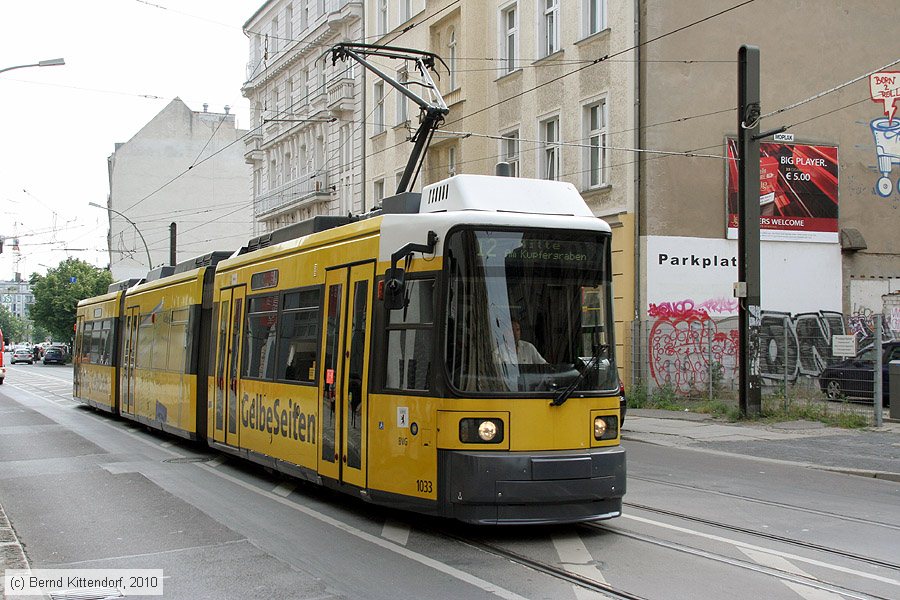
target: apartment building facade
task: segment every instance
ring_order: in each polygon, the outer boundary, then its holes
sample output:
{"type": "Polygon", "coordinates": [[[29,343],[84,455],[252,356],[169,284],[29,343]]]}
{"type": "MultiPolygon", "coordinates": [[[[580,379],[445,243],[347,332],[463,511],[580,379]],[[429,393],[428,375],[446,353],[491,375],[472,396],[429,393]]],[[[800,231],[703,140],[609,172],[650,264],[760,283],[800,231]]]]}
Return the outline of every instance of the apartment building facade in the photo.
{"type": "Polygon", "coordinates": [[[363,4],[359,0],[272,0],[264,3],[245,23],[243,29],[249,40],[249,61],[242,93],[250,102],[252,124],[244,142],[244,156],[252,171],[251,189],[253,218],[257,233],[263,233],[318,215],[345,214],[363,210],[363,131],[357,120],[362,113],[364,87],[362,70],[352,65],[333,64],[326,51],[337,42],[360,39],[363,25],[363,4]]]}
{"type": "MultiPolygon", "coordinates": [[[[634,138],[636,69],[632,61],[603,60],[605,56],[634,44],[633,4],[598,0],[509,0],[485,2],[463,2],[367,0],[366,38],[376,43],[427,50],[443,58],[434,78],[450,111],[434,138],[415,189],[459,173],[494,174],[498,162],[510,163],[513,176],[568,181],[577,187],[596,215],[608,221],[614,229],[614,282],[620,361],[629,351],[626,330],[634,316],[635,222],[633,216],[635,162],[631,153],[614,154],[612,148],[632,148],[634,138]]],[[[394,192],[412,145],[408,140],[418,124],[418,108],[375,77],[367,81],[366,113],[372,115],[372,126],[367,129],[367,194],[374,202],[394,192]]],[[[409,65],[383,59],[378,66],[401,81],[416,77],[409,65]]]]}
{"type": "MultiPolygon", "coordinates": [[[[888,100],[873,101],[876,93],[892,95],[891,78],[900,86],[900,64],[888,43],[900,9],[857,0],[816,2],[732,1],[493,0],[488,2],[421,0],[364,0],[345,39],[431,51],[443,58],[434,76],[450,112],[435,135],[414,189],[459,173],[491,174],[502,160],[520,177],[560,179],[576,185],[596,215],[613,226],[617,342],[626,380],[653,378],[643,367],[657,359],[660,385],[672,380],[671,369],[690,371],[703,362],[680,346],[694,344],[698,322],[734,319],[738,306],[731,289],[737,278],[735,143],[737,128],[737,51],[743,43],[760,47],[763,129],[787,126],[785,140],[762,139],[762,258],[763,310],[796,340],[814,329],[812,364],[824,364],[824,341],[836,328],[835,314],[842,313],[861,340],[871,333],[873,315],[882,314],[891,322],[883,299],[900,288],[900,249],[895,231],[900,200],[896,138],[888,100]]],[[[395,191],[412,148],[410,138],[418,125],[418,108],[382,80],[360,68],[353,76],[355,104],[339,117],[352,121],[353,200],[322,196],[320,211],[368,210],[395,191]]],[[[410,62],[372,58],[378,67],[399,81],[414,82],[417,76],[410,62]]],[[[270,183],[271,159],[255,147],[262,187],[270,183]]],[[[346,65],[327,66],[320,88],[341,80],[346,65]]],[[[730,325],[720,331],[732,367],[735,360],[730,325]]],[[[318,124],[326,144],[334,124],[318,124]]],[[[294,9],[316,3],[266,3],[294,9]]],[[[325,151],[327,171],[340,170],[325,151]]]]}
{"type": "Polygon", "coordinates": [[[109,193],[107,204],[110,227],[108,235],[110,269],[115,281],[144,277],[149,270],[170,263],[171,223],[176,225],[176,260],[198,256],[211,251],[239,248],[252,234],[252,224],[247,194],[248,170],[243,160],[243,150],[239,141],[246,132],[236,127],[235,115],[225,106],[223,112],[211,112],[206,105],[202,111],[194,111],[179,98],[175,98],[127,142],[116,144],[115,151],[108,157],[109,193]]]}

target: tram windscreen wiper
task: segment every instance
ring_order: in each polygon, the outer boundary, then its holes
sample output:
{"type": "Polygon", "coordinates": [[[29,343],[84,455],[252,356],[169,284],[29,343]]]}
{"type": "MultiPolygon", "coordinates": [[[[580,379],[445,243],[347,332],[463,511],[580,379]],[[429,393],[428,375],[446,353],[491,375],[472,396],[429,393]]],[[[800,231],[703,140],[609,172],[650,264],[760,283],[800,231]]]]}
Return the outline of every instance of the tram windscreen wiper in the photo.
{"type": "Polygon", "coordinates": [[[550,404],[552,406],[559,406],[565,403],[581,383],[587,374],[598,362],[605,346],[599,343],[593,355],[583,369],[572,383],[565,388],[561,390],[550,404]]]}

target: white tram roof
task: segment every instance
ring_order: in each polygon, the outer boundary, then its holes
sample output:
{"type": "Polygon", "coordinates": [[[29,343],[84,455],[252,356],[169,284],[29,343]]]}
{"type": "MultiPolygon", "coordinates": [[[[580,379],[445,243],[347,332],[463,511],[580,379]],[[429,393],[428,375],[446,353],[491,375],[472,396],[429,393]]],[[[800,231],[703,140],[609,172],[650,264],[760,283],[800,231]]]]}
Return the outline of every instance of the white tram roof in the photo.
{"type": "Polygon", "coordinates": [[[593,217],[593,214],[575,187],[571,183],[538,179],[476,175],[458,175],[424,187],[418,213],[429,213],[467,210],[496,211],[535,214],[593,217]]]}
{"type": "Polygon", "coordinates": [[[554,229],[590,230],[609,233],[611,229],[605,221],[595,217],[575,187],[571,183],[520,178],[473,175],[458,175],[423,188],[418,213],[383,214],[378,260],[389,261],[392,253],[409,242],[425,243],[427,231],[433,231],[439,236],[435,254],[443,254],[443,244],[450,229],[458,225],[487,226],[531,227],[554,229]]]}

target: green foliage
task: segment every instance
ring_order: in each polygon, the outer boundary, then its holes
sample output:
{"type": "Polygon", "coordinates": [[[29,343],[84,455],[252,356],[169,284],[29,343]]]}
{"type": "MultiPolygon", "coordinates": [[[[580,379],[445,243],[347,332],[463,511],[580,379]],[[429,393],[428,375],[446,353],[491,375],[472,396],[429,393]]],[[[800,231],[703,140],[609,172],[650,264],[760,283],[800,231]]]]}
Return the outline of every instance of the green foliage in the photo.
{"type": "Polygon", "coordinates": [[[10,312],[6,306],[0,304],[0,329],[3,333],[5,341],[13,343],[23,340],[26,336],[28,331],[28,323],[10,312]]]}
{"type": "Polygon", "coordinates": [[[109,271],[99,269],[82,260],[69,258],[53,269],[49,269],[46,275],[33,274],[30,279],[34,298],[34,304],[31,310],[31,316],[37,326],[43,327],[50,333],[55,341],[68,341],[72,339],[77,304],[80,300],[106,293],[108,286],[113,282],[109,271]]]}

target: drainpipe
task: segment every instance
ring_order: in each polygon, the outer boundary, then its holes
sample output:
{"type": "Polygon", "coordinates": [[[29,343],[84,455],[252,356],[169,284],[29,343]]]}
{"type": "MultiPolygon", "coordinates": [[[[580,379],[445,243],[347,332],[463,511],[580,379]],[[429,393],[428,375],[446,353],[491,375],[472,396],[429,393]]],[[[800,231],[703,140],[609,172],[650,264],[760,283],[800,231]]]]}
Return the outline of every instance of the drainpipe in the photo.
{"type": "MultiPolygon", "coordinates": [[[[641,347],[642,341],[640,322],[642,312],[641,257],[641,245],[640,241],[642,208],[641,178],[642,172],[642,153],[637,153],[637,159],[635,163],[633,208],[634,220],[634,318],[638,325],[632,327],[632,338],[637,338],[632,349],[632,386],[640,376],[641,347]]],[[[641,127],[641,79],[642,71],[640,59],[641,55],[641,6],[642,0],[634,0],[633,4],[634,16],[634,78],[634,147],[638,149],[643,147],[642,141],[644,137],[641,127]]]]}

